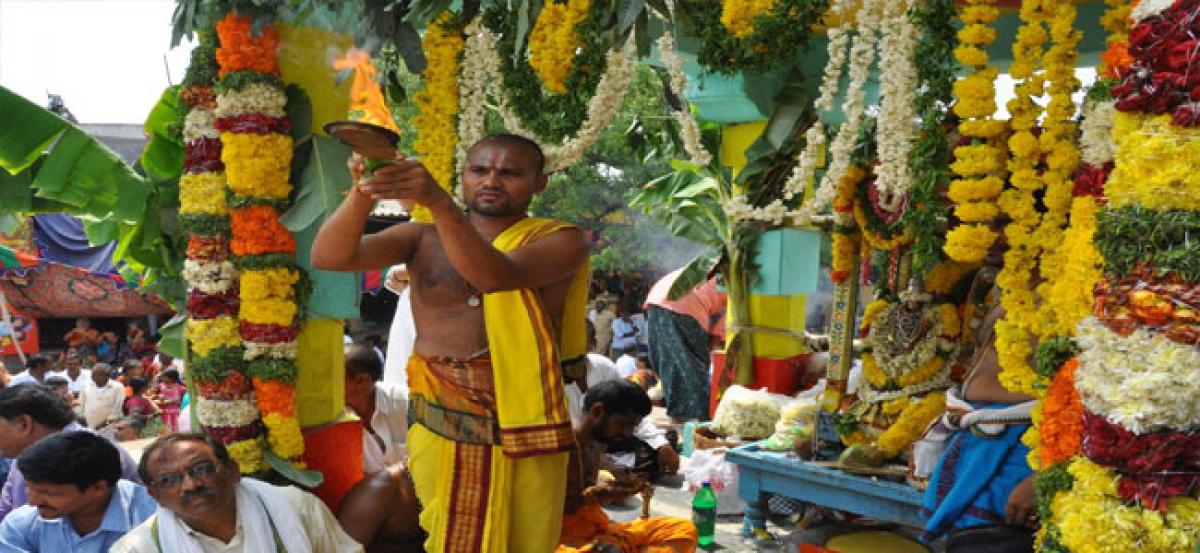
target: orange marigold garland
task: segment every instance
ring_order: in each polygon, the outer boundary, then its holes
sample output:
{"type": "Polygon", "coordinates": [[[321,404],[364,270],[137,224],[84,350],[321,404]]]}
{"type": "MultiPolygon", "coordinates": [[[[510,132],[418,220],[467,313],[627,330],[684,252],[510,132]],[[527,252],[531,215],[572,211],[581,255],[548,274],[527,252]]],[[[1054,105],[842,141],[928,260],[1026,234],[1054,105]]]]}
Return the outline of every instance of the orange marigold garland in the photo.
{"type": "Polygon", "coordinates": [[[270,77],[277,74],[278,35],[273,25],[263,25],[256,36],[250,32],[251,20],[230,14],[217,26],[223,47],[216,53],[224,79],[220,82],[216,126],[222,129],[222,141],[228,144],[221,157],[228,170],[228,186],[238,206],[230,211],[231,246],[235,264],[241,268],[240,287],[239,333],[245,344],[244,356],[267,437],[267,447],[277,456],[298,464],[305,445],[295,410],[295,341],[300,323],[296,289],[305,285],[293,258],[296,247],[294,236],[280,221],[280,202],[286,200],[293,187],[288,181],[293,141],[281,125],[255,128],[234,124],[240,118],[279,118],[286,98],[280,80],[270,77]]]}
{"type": "Polygon", "coordinates": [[[1083,434],[1083,414],[1084,408],[1078,392],[1075,387],[1075,374],[1079,364],[1073,357],[1058,371],[1052,380],[1042,405],[1043,415],[1040,431],[1040,447],[1041,467],[1045,468],[1070,459],[1080,453],[1083,434]]]}

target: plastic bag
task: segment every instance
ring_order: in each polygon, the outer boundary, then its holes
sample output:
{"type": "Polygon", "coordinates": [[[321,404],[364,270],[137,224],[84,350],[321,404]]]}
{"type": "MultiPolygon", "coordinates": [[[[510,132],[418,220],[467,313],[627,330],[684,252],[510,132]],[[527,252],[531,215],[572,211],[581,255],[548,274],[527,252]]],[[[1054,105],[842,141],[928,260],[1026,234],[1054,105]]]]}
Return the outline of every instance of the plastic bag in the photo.
{"type": "Polygon", "coordinates": [[[780,417],[780,406],[791,399],[791,397],[772,394],[763,389],[759,390],[751,390],[734,384],[725,391],[717,408],[712,424],[712,429],[722,435],[753,439],[765,438],[773,433],[775,425],[780,417]]]}
{"type": "Polygon", "coordinates": [[[775,451],[791,451],[795,449],[797,440],[811,439],[815,426],[815,421],[821,406],[815,397],[806,397],[791,400],[782,407],[780,420],[775,424],[775,431],[761,446],[765,449],[775,451]]]}
{"type": "Polygon", "coordinates": [[[709,482],[717,496],[717,515],[742,514],[746,506],[739,496],[737,465],[726,460],[724,450],[696,450],[681,463],[680,474],[685,478],[681,490],[693,493],[702,486],[703,482],[709,482]]]}

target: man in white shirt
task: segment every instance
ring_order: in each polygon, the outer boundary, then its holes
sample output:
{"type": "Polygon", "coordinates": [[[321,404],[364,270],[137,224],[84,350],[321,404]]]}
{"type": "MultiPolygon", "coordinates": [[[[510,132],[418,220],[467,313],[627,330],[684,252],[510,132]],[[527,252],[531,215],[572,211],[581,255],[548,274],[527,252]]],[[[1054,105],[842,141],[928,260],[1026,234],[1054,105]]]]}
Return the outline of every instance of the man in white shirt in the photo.
{"type": "Polygon", "coordinates": [[[276,551],[336,553],[361,553],[363,548],[343,531],[332,513],[316,496],[292,486],[275,486],[241,476],[236,463],[220,443],[202,434],[172,434],[158,439],[144,451],[139,468],[150,494],[159,504],[156,513],[112,546],[110,553],[265,553],[276,551]]]}
{"type": "Polygon", "coordinates": [[[345,403],[363,422],[363,456],[364,472],[368,474],[381,470],[394,463],[404,460],[407,455],[406,443],[408,398],[406,390],[395,384],[383,382],[383,364],[377,355],[363,344],[353,344],[345,347],[345,403]]]}
{"type": "Polygon", "coordinates": [[[396,310],[389,334],[383,381],[396,384],[402,388],[407,389],[407,376],[406,367],[413,350],[416,337],[416,330],[412,312],[411,293],[406,265],[402,264],[391,267],[385,280],[385,287],[398,295],[396,310]]]}
{"type": "Polygon", "coordinates": [[[110,378],[112,368],[104,363],[96,363],[91,370],[91,380],[84,385],[80,395],[80,408],[89,428],[98,428],[107,422],[119,419],[123,416],[122,408],[125,397],[124,385],[110,378]]]}
{"type": "Polygon", "coordinates": [[[26,363],[26,369],[13,377],[9,382],[9,386],[13,386],[28,383],[42,384],[47,375],[49,364],[49,360],[45,357],[38,355],[34,355],[29,357],[26,363]]]}
{"type": "Polygon", "coordinates": [[[50,371],[46,373],[46,377],[56,376],[61,377],[67,380],[69,391],[77,397],[82,391],[85,384],[91,380],[91,371],[87,369],[82,368],[82,359],[76,350],[72,349],[67,352],[63,359],[62,363],[63,369],[59,371],[50,371]]]}

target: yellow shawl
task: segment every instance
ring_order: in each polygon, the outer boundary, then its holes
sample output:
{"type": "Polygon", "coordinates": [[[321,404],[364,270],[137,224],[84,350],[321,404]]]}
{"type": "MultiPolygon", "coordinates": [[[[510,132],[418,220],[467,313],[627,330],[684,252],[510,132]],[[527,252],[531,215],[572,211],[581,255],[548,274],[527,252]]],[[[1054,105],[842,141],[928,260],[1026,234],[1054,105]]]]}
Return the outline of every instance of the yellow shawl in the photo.
{"type": "MultiPolygon", "coordinates": [[[[488,293],[483,296],[484,317],[493,371],[502,448],[507,456],[517,458],[569,451],[573,447],[574,439],[565,401],[561,361],[580,357],[586,353],[586,305],[589,268],[586,262],[576,274],[570,286],[563,311],[562,320],[552,322],[544,310],[537,290],[527,288],[488,293]]],[[[526,218],[514,224],[497,236],[492,245],[502,252],[507,252],[540,239],[554,232],[573,227],[566,223],[542,218],[526,218]]]]}

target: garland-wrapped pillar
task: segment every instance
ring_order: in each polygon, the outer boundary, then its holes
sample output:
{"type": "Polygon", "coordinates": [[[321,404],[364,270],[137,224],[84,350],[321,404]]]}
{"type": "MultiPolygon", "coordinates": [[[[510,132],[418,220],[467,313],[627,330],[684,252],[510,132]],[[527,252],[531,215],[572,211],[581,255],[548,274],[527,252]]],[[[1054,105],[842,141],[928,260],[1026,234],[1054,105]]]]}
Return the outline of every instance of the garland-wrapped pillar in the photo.
{"type": "Polygon", "coordinates": [[[216,116],[223,146],[222,160],[226,166],[234,263],[239,268],[240,300],[238,327],[245,346],[244,357],[267,434],[268,449],[280,458],[296,462],[305,449],[295,408],[296,342],[300,329],[298,292],[307,285],[303,271],[295,262],[295,237],[278,219],[288,205],[292,153],[291,124],[285,111],[287,99],[277,65],[278,35],[273,25],[264,25],[254,34],[250,18],[230,13],[216,26],[222,44],[217,53],[220,70],[216,116]]]}
{"type": "Polygon", "coordinates": [[[249,380],[244,373],[243,348],[236,318],[239,308],[238,273],[230,258],[229,233],[229,208],[226,201],[224,165],[221,160],[222,146],[214,121],[216,98],[212,88],[218,69],[215,57],[216,35],[211,31],[200,33],[200,44],[194,52],[180,97],[189,109],[184,123],[185,159],[180,185],[180,211],[181,225],[188,238],[183,275],[188,284],[188,319],[185,329],[188,351],[189,376],[194,389],[196,417],[203,431],[225,444],[242,473],[255,473],[266,469],[261,446],[263,431],[249,380]]]}

